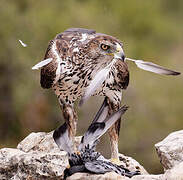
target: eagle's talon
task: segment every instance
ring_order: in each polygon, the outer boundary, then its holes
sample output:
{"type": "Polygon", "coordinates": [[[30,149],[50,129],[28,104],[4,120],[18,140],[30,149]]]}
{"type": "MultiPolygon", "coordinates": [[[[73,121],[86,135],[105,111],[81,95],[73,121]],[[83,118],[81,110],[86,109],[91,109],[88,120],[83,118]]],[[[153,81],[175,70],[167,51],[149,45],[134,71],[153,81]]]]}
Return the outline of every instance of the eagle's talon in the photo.
{"type": "Polygon", "coordinates": [[[79,152],[81,151],[79,151],[74,152],[78,155],[82,154],[79,152]]]}
{"type": "Polygon", "coordinates": [[[118,165],[118,166],[122,165],[122,162],[117,158],[111,158],[110,161],[114,164],[118,165]]]}
{"type": "Polygon", "coordinates": [[[70,167],[69,163],[66,167],[66,169],[69,169],[70,167]]]}

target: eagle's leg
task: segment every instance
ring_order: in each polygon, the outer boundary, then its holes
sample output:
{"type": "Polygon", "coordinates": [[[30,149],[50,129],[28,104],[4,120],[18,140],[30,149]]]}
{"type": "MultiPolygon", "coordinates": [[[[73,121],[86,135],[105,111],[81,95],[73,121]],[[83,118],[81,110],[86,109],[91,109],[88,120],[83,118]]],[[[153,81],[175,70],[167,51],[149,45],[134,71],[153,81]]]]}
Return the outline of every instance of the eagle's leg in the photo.
{"type": "MultiPolygon", "coordinates": [[[[112,161],[117,162],[119,162],[118,151],[118,145],[119,135],[120,129],[121,117],[109,130],[109,132],[108,130],[109,135],[111,150],[111,157],[112,161]]],[[[115,103],[109,99],[108,100],[109,110],[109,114],[111,114],[116,111],[120,108],[120,100],[119,102],[115,102],[115,103]]]]}
{"type": "Polygon", "coordinates": [[[74,138],[76,134],[77,124],[78,119],[77,114],[74,108],[74,105],[72,104],[62,103],[64,102],[60,101],[60,106],[62,110],[64,119],[68,126],[69,135],[72,139],[73,145],[74,147],[73,148],[76,152],[76,148],[74,142],[74,138]]]}

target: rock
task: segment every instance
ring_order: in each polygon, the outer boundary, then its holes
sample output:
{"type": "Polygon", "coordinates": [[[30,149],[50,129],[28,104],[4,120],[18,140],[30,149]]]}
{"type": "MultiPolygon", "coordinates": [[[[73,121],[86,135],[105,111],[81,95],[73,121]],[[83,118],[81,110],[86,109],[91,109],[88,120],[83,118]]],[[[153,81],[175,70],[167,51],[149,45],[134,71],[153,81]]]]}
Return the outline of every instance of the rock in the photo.
{"type": "MultiPolygon", "coordinates": [[[[44,142],[46,138],[51,140],[51,137],[52,133],[48,133],[47,136],[45,132],[41,132],[35,133],[34,132],[30,134],[23,140],[17,145],[17,149],[19,149],[25,152],[35,151],[39,151],[40,149],[40,143],[41,145],[43,140],[44,142]]],[[[49,143],[53,146],[52,147],[54,146],[54,142],[52,141],[53,143],[49,143]]],[[[57,149],[56,144],[54,149],[57,149]]],[[[48,150],[50,148],[51,150],[51,148],[49,145],[48,150]]],[[[43,147],[46,148],[47,148],[47,146],[43,147]]],[[[44,150],[46,150],[45,148],[44,150]]]]}
{"type": "MultiPolygon", "coordinates": [[[[59,153],[60,151],[60,150],[56,144],[53,139],[53,131],[48,133],[42,132],[34,133],[34,132],[30,134],[23,140],[18,144],[17,149],[19,149],[25,152],[40,152],[49,153],[51,152],[55,153],[59,153]]],[[[75,137],[75,142],[76,146],[78,146],[80,142],[81,138],[81,136],[77,136],[79,137],[75,137]]]]}
{"type": "Polygon", "coordinates": [[[18,144],[17,149],[9,148],[5,148],[0,150],[0,179],[29,179],[59,179],[63,178],[63,172],[68,164],[68,159],[66,151],[60,151],[57,146],[53,140],[52,136],[53,132],[48,133],[44,133],[40,132],[41,133],[32,133],[28,136],[22,141],[18,144]]]}
{"type": "Polygon", "coordinates": [[[183,180],[183,162],[180,163],[176,165],[171,169],[166,171],[164,175],[164,179],[162,180],[183,180]]]}
{"type": "Polygon", "coordinates": [[[68,180],[130,180],[130,178],[122,176],[119,175],[113,172],[107,172],[109,173],[101,174],[96,174],[80,173],[76,173],[71,176],[66,179],[68,180]]]}
{"type": "MultiPolygon", "coordinates": [[[[18,144],[17,149],[11,148],[6,148],[0,149],[0,179],[3,180],[11,179],[12,180],[19,180],[23,179],[36,180],[42,179],[51,180],[59,180],[63,178],[63,172],[68,164],[68,160],[67,153],[59,150],[52,137],[53,132],[47,133],[42,132],[38,133],[32,133],[28,136],[22,141],[18,144]]],[[[182,151],[183,147],[183,131],[179,131],[170,134],[169,136],[159,143],[155,145],[159,156],[163,165],[165,169],[169,169],[164,174],[160,175],[148,175],[147,171],[135,160],[133,158],[120,154],[120,161],[125,167],[131,171],[139,170],[143,174],[132,177],[131,180],[172,180],[176,179],[179,180],[183,179],[183,162],[183,155],[182,151]]],[[[68,180],[86,179],[87,180],[112,180],[116,179],[121,180],[126,180],[130,179],[130,178],[119,175],[113,172],[110,172],[105,174],[100,174],[76,173],[68,178],[68,180]]],[[[76,144],[78,145],[82,137],[76,137],[76,144]]]]}
{"type": "Polygon", "coordinates": [[[179,130],[181,131],[177,131],[170,134],[163,140],[155,145],[157,153],[160,159],[160,161],[163,166],[165,170],[170,169],[176,165],[182,162],[183,160],[183,130],[179,130]]]}
{"type": "Polygon", "coordinates": [[[138,175],[131,178],[130,180],[164,180],[166,179],[162,179],[165,177],[161,174],[159,175],[138,175]]]}
{"type": "MultiPolygon", "coordinates": [[[[52,138],[53,132],[48,133],[40,132],[38,133],[32,133],[23,140],[18,144],[17,149],[10,148],[6,148],[0,149],[0,179],[3,180],[11,179],[14,180],[23,180],[21,179],[37,180],[41,179],[52,180],[63,179],[63,172],[67,165],[68,167],[68,159],[67,155],[65,151],[60,151],[52,138]]],[[[113,172],[108,173],[99,175],[83,173],[77,173],[68,178],[83,179],[81,178],[88,179],[109,179],[107,180],[118,179],[126,180],[130,178],[121,176],[113,172]]],[[[120,159],[123,165],[128,169],[132,171],[140,170],[142,174],[147,174],[147,172],[137,161],[130,157],[125,156],[122,154],[120,154],[120,159]]],[[[74,142],[78,145],[82,137],[76,137],[74,142]]]]}
{"type": "Polygon", "coordinates": [[[11,148],[4,148],[0,150],[0,179],[5,180],[5,179],[9,179],[17,173],[18,165],[19,160],[20,162],[21,156],[22,155],[26,154],[25,153],[19,150],[11,148]]]}
{"type": "Polygon", "coordinates": [[[63,176],[63,172],[65,168],[68,164],[68,160],[65,152],[63,151],[62,151],[58,153],[43,153],[39,152],[39,153],[34,152],[30,153],[26,153],[18,149],[9,148],[5,148],[0,150],[0,179],[2,180],[2,179],[6,180],[11,178],[14,179],[21,179],[26,178],[24,179],[30,178],[37,179],[35,178],[41,179],[39,178],[49,179],[55,177],[61,177],[63,176]]]}
{"type": "Polygon", "coordinates": [[[122,154],[119,154],[119,158],[121,162],[121,163],[123,166],[131,171],[138,171],[136,170],[140,171],[141,174],[148,174],[148,173],[144,168],[143,166],[139,164],[136,160],[130,157],[126,156],[122,154]]]}
{"type": "MultiPolygon", "coordinates": [[[[110,173],[100,174],[96,174],[80,173],[76,173],[66,179],[69,180],[165,180],[163,175],[138,175],[134,176],[131,178],[126,177],[124,176],[120,176],[120,175],[113,172],[108,172],[110,173]]],[[[166,180],[168,180],[167,178],[166,180]]]]}

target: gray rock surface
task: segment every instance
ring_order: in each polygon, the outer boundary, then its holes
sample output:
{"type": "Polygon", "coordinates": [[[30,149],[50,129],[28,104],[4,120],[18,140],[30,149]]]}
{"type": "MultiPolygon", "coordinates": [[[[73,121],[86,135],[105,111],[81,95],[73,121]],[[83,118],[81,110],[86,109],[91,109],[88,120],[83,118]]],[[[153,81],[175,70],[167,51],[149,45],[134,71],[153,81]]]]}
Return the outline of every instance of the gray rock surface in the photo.
{"type": "MultiPolygon", "coordinates": [[[[67,165],[68,167],[68,159],[67,155],[65,151],[60,151],[60,150],[55,143],[52,138],[53,132],[48,133],[42,132],[37,133],[32,133],[23,140],[18,144],[17,149],[9,148],[4,148],[0,150],[0,179],[58,179],[63,179],[63,172],[67,165]]],[[[133,170],[140,170],[143,174],[147,174],[146,170],[136,161],[133,159],[120,154],[122,162],[126,168],[133,170]]],[[[76,137],[75,139],[76,147],[80,143],[81,137],[76,137]]]]}
{"type": "Polygon", "coordinates": [[[161,174],[159,175],[140,175],[132,177],[130,180],[166,180],[162,178],[165,178],[162,176],[165,176],[161,174]]]}
{"type": "Polygon", "coordinates": [[[163,140],[155,145],[157,153],[160,159],[160,161],[163,166],[165,170],[170,169],[176,165],[182,162],[183,160],[183,130],[179,130],[181,131],[177,131],[170,134],[163,140]]]}
{"type": "MultiPolygon", "coordinates": [[[[97,175],[97,174],[79,173],[77,173],[73,175],[66,179],[69,180],[165,180],[163,175],[138,175],[131,178],[126,177],[122,176],[119,175],[113,172],[108,172],[110,173],[101,174],[97,175]]],[[[169,180],[168,178],[167,180],[169,180]]]]}
{"type": "Polygon", "coordinates": [[[109,173],[101,174],[97,174],[99,175],[95,174],[81,173],[77,173],[67,178],[67,180],[130,180],[130,178],[122,176],[119,175],[113,172],[107,172],[109,173]]]}
{"type": "MultiPolygon", "coordinates": [[[[34,133],[34,132],[30,134],[23,140],[18,144],[17,149],[19,149],[25,152],[36,152],[53,153],[60,153],[60,150],[56,144],[53,139],[53,131],[48,133],[42,132],[34,133]]],[[[79,137],[75,137],[75,142],[76,146],[78,146],[80,142],[81,138],[81,136],[77,136],[79,137]]]]}
{"type": "MultiPolygon", "coordinates": [[[[63,172],[68,164],[68,158],[66,152],[59,150],[52,137],[53,132],[47,133],[41,132],[39,133],[32,133],[28,136],[22,141],[18,144],[17,148],[6,148],[0,149],[0,180],[23,180],[21,179],[30,180],[38,180],[42,179],[47,180],[59,180],[63,178],[63,172]]],[[[138,162],[132,158],[120,154],[120,159],[122,164],[131,171],[140,170],[142,175],[135,176],[130,179],[133,180],[183,180],[183,151],[183,131],[179,131],[172,133],[160,143],[156,144],[156,148],[159,156],[165,169],[169,169],[163,174],[159,175],[149,175],[145,169],[138,162]]],[[[116,179],[121,180],[127,180],[131,178],[121,176],[113,172],[109,172],[109,173],[97,175],[95,174],[81,173],[77,173],[69,177],[68,180],[77,180],[81,179],[92,180],[112,180],[116,179]]],[[[76,137],[76,144],[79,144],[81,137],[76,137]]]]}
{"type": "Polygon", "coordinates": [[[183,180],[183,162],[182,162],[178,164],[173,167],[173,168],[166,171],[163,177],[164,179],[162,180],[183,180]]]}
{"type": "Polygon", "coordinates": [[[122,154],[119,154],[119,158],[121,163],[123,166],[131,171],[137,171],[137,170],[141,172],[141,174],[148,174],[148,173],[143,166],[139,164],[136,160],[131,157],[126,156],[122,154]]]}
{"type": "Polygon", "coordinates": [[[56,177],[62,177],[63,172],[68,163],[67,157],[65,152],[63,151],[62,151],[58,153],[41,153],[43,152],[35,153],[37,152],[26,153],[18,149],[8,148],[4,148],[0,150],[0,178],[1,180],[16,179],[31,179],[29,178],[38,179],[48,179],[56,177]]]}
{"type": "Polygon", "coordinates": [[[41,132],[37,133],[32,133],[28,136],[22,141],[18,144],[17,149],[9,148],[5,148],[0,150],[0,179],[63,179],[63,172],[66,167],[68,163],[67,153],[64,151],[60,151],[55,143],[52,138],[53,132],[48,133],[41,132]]]}

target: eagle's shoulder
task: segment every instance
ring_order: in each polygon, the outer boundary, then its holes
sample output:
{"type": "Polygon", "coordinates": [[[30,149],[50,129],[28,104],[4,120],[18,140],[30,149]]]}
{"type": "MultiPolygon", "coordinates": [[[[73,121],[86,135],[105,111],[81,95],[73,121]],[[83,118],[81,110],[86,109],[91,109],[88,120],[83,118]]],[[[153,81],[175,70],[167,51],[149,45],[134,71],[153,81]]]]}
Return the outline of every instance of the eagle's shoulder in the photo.
{"type": "Polygon", "coordinates": [[[117,79],[118,82],[117,82],[120,87],[120,88],[125,89],[128,87],[129,81],[129,72],[127,63],[120,60],[118,60],[117,62],[116,60],[115,67],[117,71],[117,75],[116,73],[117,79]]]}

